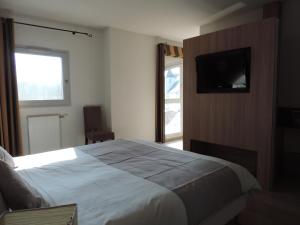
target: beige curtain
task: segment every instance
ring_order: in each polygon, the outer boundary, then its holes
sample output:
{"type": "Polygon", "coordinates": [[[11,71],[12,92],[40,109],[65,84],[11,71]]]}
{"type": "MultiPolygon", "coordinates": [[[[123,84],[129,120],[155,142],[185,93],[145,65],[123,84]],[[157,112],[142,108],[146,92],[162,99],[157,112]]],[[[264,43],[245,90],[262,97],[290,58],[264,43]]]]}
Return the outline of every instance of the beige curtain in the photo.
{"type": "Polygon", "coordinates": [[[14,51],[14,43],[13,20],[11,19],[1,18],[0,35],[0,145],[6,149],[10,154],[14,156],[18,156],[23,154],[22,147],[20,128],[20,122],[19,109],[17,89],[17,85],[15,64],[14,51]]]}

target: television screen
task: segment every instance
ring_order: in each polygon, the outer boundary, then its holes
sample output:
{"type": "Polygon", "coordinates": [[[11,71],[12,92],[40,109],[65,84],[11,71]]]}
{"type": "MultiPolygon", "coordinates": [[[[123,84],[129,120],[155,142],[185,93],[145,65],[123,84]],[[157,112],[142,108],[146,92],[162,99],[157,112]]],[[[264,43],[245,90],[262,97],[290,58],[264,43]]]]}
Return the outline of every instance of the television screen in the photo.
{"type": "Polygon", "coordinates": [[[197,93],[209,93],[232,92],[250,92],[250,78],[251,56],[251,47],[245,48],[239,49],[204,55],[200,55],[196,57],[197,72],[197,93]]]}

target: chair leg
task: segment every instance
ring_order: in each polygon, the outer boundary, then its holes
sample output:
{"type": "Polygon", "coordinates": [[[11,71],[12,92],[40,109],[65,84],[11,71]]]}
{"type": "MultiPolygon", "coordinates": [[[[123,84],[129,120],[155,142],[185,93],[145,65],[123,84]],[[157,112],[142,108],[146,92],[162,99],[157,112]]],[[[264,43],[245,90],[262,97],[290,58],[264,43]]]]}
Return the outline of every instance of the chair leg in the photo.
{"type": "Polygon", "coordinates": [[[85,145],[88,145],[88,139],[89,138],[85,137],[85,145]]]}

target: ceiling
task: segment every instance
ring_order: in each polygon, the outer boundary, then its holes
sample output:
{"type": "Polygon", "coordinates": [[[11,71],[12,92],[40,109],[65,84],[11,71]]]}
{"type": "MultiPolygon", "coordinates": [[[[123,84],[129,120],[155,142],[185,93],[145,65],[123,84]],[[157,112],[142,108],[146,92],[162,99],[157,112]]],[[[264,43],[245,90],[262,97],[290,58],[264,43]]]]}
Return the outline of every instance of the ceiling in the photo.
{"type": "Polygon", "coordinates": [[[8,10],[17,15],[34,17],[85,26],[98,28],[107,27],[112,27],[161,37],[179,41],[199,34],[199,25],[204,21],[212,21],[208,18],[214,18],[214,15],[220,15],[220,13],[237,4],[246,3],[243,9],[257,7],[271,0],[37,0],[0,0],[0,9],[8,10]]]}

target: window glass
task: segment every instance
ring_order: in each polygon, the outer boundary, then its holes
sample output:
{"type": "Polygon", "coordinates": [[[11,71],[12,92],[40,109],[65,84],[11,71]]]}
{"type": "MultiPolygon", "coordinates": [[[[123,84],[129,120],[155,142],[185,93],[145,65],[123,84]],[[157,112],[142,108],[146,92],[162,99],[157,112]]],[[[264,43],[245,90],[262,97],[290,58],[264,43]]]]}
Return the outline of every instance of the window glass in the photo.
{"type": "Polygon", "coordinates": [[[58,57],[28,54],[20,53],[15,53],[16,61],[17,76],[18,86],[19,101],[42,100],[63,100],[63,77],[62,58],[58,57]]]}
{"type": "Polygon", "coordinates": [[[168,99],[180,98],[180,67],[178,66],[173,68],[165,70],[165,98],[168,99]]]}
{"type": "Polygon", "coordinates": [[[165,132],[166,138],[173,138],[180,137],[182,134],[182,100],[181,98],[182,86],[181,82],[182,78],[182,68],[181,64],[177,64],[179,65],[172,66],[165,69],[165,132]]]}
{"type": "Polygon", "coordinates": [[[15,53],[16,67],[18,90],[19,101],[25,105],[33,106],[36,105],[43,105],[47,106],[60,104],[63,105],[69,103],[69,84],[67,70],[67,54],[62,52],[56,52],[51,50],[47,51],[48,50],[36,51],[35,49],[17,48],[15,53]]]}
{"type": "Polygon", "coordinates": [[[181,125],[181,106],[180,102],[176,103],[166,103],[165,106],[165,135],[175,134],[177,133],[181,133],[182,130],[181,125]]]}

